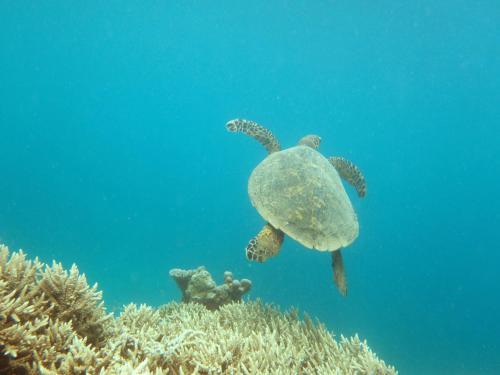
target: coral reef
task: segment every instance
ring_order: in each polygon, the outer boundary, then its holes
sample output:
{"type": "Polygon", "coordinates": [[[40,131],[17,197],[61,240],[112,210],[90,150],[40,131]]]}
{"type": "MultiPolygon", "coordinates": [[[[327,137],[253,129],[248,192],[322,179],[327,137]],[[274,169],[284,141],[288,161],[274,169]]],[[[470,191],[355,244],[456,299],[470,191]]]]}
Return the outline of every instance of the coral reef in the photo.
{"type": "Polygon", "coordinates": [[[20,251],[10,256],[7,246],[0,245],[0,374],[3,368],[9,368],[11,373],[22,370],[35,372],[45,366],[61,373],[83,373],[77,371],[81,363],[85,363],[82,368],[82,372],[91,361],[87,356],[91,346],[97,349],[104,346],[110,334],[112,315],[106,315],[102,300],[102,293],[97,291],[97,284],[90,288],[84,275],[80,275],[77,267],[73,265],[69,273],[59,264],[54,262],[52,266],[42,264],[37,258],[33,261],[27,260],[24,253],[20,251]]]}
{"type": "Polygon", "coordinates": [[[198,303],[170,303],[157,309],[143,305],[128,304],[117,318],[106,314],[97,286],[89,287],[83,274],[74,265],[68,273],[59,263],[48,267],[37,260],[27,260],[22,251],[10,254],[6,247],[0,245],[0,374],[38,374],[45,375],[68,374],[97,374],[102,375],[135,374],[139,375],[188,374],[396,374],[395,368],[387,365],[372,352],[365,341],[360,341],[357,336],[348,339],[341,336],[339,341],[321,324],[305,316],[301,319],[296,309],[283,314],[275,307],[258,302],[230,303],[212,311],[198,303]]]}
{"type": "Polygon", "coordinates": [[[233,278],[233,273],[227,270],[224,274],[224,284],[217,286],[210,273],[202,265],[196,269],[189,270],[175,269],[170,270],[169,274],[176,282],[182,293],[182,302],[186,303],[193,302],[199,303],[205,306],[210,310],[215,310],[228,303],[241,301],[243,295],[249,291],[251,287],[251,281],[247,279],[237,280],[233,278]]]}

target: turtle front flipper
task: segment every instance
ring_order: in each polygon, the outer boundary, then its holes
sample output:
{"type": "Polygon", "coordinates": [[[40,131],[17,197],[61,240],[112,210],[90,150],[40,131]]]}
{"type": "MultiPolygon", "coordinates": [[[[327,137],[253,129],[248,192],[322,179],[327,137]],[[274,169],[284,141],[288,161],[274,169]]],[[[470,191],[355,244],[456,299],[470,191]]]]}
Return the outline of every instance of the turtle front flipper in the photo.
{"type": "Polygon", "coordinates": [[[226,129],[231,132],[241,132],[249,136],[254,138],[264,146],[268,152],[270,154],[274,152],[280,151],[281,147],[278,141],[271,131],[256,123],[255,122],[243,119],[235,119],[226,123],[226,129]]]}
{"type": "Polygon", "coordinates": [[[355,188],[360,198],[366,195],[367,188],[365,179],[362,173],[358,167],[348,160],[344,158],[340,157],[330,157],[328,159],[335,168],[341,177],[347,181],[351,185],[355,188]]]}
{"type": "Polygon", "coordinates": [[[312,148],[316,150],[319,148],[321,141],[321,137],[320,137],[317,135],[307,135],[305,136],[299,140],[298,144],[300,145],[304,145],[312,148]]]}
{"type": "Polygon", "coordinates": [[[337,288],[342,296],[347,296],[347,283],[341,251],[340,249],[332,252],[332,265],[334,282],[337,288]]]}
{"type": "Polygon", "coordinates": [[[260,262],[264,262],[269,258],[278,254],[284,239],[284,233],[280,230],[276,229],[268,222],[254,238],[252,238],[246,248],[246,255],[249,260],[260,262]]]}

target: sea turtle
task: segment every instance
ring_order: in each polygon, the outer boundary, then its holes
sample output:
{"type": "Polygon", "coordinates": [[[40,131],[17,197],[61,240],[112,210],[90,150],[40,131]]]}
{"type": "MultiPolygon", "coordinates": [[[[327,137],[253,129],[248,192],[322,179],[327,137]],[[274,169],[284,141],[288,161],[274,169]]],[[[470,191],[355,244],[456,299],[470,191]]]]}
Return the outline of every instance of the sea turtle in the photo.
{"type": "Polygon", "coordinates": [[[315,250],[332,252],[332,264],[334,281],[340,293],[345,296],[347,292],[347,286],[342,258],[341,249],[352,243],[358,235],[359,227],[356,215],[349,198],[341,182],[340,176],[354,187],[361,198],[366,195],[366,182],[360,170],[351,162],[341,157],[326,158],[317,151],[322,138],[315,135],[308,135],[302,138],[296,146],[282,150],[278,141],[269,130],[254,122],[242,119],[235,119],[226,123],[226,129],[232,132],[241,132],[256,139],[268,150],[268,156],[252,171],[248,184],[248,191],[252,204],[267,222],[258,234],[252,238],[246,248],[246,255],[249,260],[262,262],[273,256],[277,255],[286,234],[306,247],[315,250]]]}

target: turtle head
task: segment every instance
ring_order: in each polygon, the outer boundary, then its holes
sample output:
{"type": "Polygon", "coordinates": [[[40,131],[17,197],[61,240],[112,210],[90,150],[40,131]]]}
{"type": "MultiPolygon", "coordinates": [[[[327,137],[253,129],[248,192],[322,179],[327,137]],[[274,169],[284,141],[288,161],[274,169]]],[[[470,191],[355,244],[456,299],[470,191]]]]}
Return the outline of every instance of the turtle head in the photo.
{"type": "Polygon", "coordinates": [[[321,137],[320,137],[317,135],[307,135],[300,139],[300,140],[298,144],[310,147],[316,150],[319,148],[321,141],[321,137]]]}

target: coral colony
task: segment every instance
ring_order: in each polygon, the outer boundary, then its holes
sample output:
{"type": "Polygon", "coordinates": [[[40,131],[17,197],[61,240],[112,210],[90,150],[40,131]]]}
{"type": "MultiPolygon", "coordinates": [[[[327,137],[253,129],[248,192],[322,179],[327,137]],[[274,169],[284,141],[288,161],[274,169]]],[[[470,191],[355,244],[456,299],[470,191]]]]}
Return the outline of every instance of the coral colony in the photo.
{"type": "Polygon", "coordinates": [[[223,285],[217,286],[206,269],[202,267],[195,270],[172,270],[170,273],[183,293],[183,303],[171,302],[158,308],[128,304],[117,317],[106,312],[101,292],[88,285],[85,275],[80,273],[75,264],[67,271],[58,262],[48,266],[37,259],[29,260],[22,251],[10,253],[6,246],[0,245],[0,374],[100,374],[142,374],[363,374],[397,374],[396,370],[379,359],[358,336],[337,340],[320,322],[314,322],[306,315],[300,318],[297,309],[282,313],[275,307],[256,301],[242,302],[241,297],[252,287],[249,279],[235,280],[230,272],[226,272],[223,285]]]}
{"type": "Polygon", "coordinates": [[[241,301],[242,296],[250,290],[251,286],[251,281],[247,279],[237,280],[233,279],[233,274],[229,271],[224,272],[224,284],[217,286],[209,272],[202,266],[193,270],[188,270],[174,269],[170,271],[170,275],[176,282],[182,293],[182,302],[186,303],[193,302],[199,303],[211,310],[216,310],[221,306],[233,302],[237,302],[241,301]]]}

